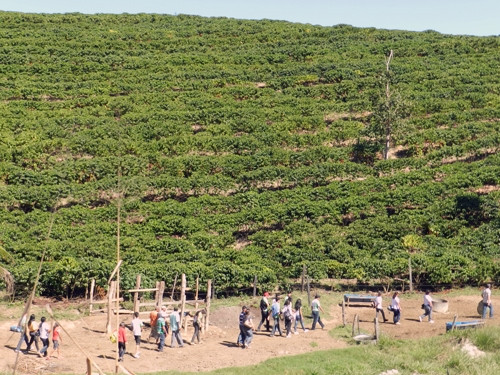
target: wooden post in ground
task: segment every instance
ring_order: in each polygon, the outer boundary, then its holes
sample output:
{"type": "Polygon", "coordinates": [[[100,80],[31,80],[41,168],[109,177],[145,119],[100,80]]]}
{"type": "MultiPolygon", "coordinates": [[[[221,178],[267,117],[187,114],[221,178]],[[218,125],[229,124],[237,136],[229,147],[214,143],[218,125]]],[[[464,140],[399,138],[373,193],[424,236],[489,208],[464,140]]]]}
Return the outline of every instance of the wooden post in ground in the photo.
{"type": "Polygon", "coordinates": [[[306,272],[307,268],[305,264],[303,266],[301,278],[301,293],[305,292],[304,291],[305,281],[306,272]]]}
{"type": "Polygon", "coordinates": [[[308,275],[306,276],[307,282],[307,292],[308,302],[308,306],[311,306],[311,302],[310,285],[309,277],[308,275]]]}
{"type": "Polygon", "coordinates": [[[95,280],[93,277],[91,281],[90,292],[90,298],[89,309],[89,313],[92,314],[93,308],[93,300],[95,284],[95,280]]]}
{"type": "Polygon", "coordinates": [[[196,278],[196,282],[195,299],[195,310],[197,311],[199,306],[198,302],[199,294],[199,276],[197,276],[196,278]]]}
{"type": "Polygon", "coordinates": [[[254,276],[253,289],[253,298],[257,297],[256,296],[257,282],[257,279],[258,281],[257,275],[254,276]]]}
{"type": "Polygon", "coordinates": [[[87,375],[92,375],[92,364],[90,359],[88,358],[86,359],[87,369],[87,375]]]}
{"type": "Polygon", "coordinates": [[[186,297],[185,292],[186,294],[186,278],[185,274],[182,274],[181,277],[181,300],[180,298],[181,305],[180,318],[181,316],[180,322],[181,326],[179,327],[179,331],[182,327],[182,323],[184,319],[185,324],[184,328],[186,333],[187,329],[187,318],[184,313],[185,311],[185,307],[186,297]]]}
{"type": "Polygon", "coordinates": [[[344,328],[346,324],[345,313],[345,302],[343,298],[342,300],[342,318],[344,328]]]}
{"type": "Polygon", "coordinates": [[[205,326],[205,332],[207,332],[208,331],[210,314],[211,296],[211,289],[212,289],[211,285],[212,281],[209,279],[207,282],[207,286],[206,305],[206,315],[204,324],[205,326]]]}
{"type": "Polygon", "coordinates": [[[159,286],[159,290],[157,291],[158,295],[158,297],[157,306],[160,307],[163,303],[163,297],[165,289],[165,281],[160,281],[159,286]]]}
{"type": "Polygon", "coordinates": [[[379,325],[378,318],[374,318],[375,332],[375,339],[378,344],[379,336],[379,325]]]}
{"type": "Polygon", "coordinates": [[[411,255],[408,259],[409,275],[409,286],[410,292],[413,292],[412,272],[411,255]]]}
{"type": "Polygon", "coordinates": [[[155,307],[160,307],[161,305],[159,301],[160,282],[156,280],[155,287],[158,290],[155,293],[155,307]]]}
{"type": "MultiPolygon", "coordinates": [[[[134,313],[137,312],[139,312],[140,308],[139,303],[140,303],[139,296],[139,292],[134,292],[134,304],[133,309],[134,313]]],[[[136,277],[136,282],[135,289],[140,289],[141,283],[141,276],[139,273],[136,277]]]]}
{"type": "Polygon", "coordinates": [[[177,273],[175,276],[173,285],[171,294],[170,299],[172,302],[174,299],[174,294],[177,281],[178,275],[177,273]]]}
{"type": "Polygon", "coordinates": [[[355,314],[353,321],[352,328],[352,337],[356,336],[355,335],[355,328],[356,322],[359,318],[358,314],[355,314]]]}
{"type": "Polygon", "coordinates": [[[115,295],[116,283],[115,281],[110,281],[108,291],[107,316],[106,331],[108,335],[112,333],[111,317],[112,315],[112,303],[115,295]]]}

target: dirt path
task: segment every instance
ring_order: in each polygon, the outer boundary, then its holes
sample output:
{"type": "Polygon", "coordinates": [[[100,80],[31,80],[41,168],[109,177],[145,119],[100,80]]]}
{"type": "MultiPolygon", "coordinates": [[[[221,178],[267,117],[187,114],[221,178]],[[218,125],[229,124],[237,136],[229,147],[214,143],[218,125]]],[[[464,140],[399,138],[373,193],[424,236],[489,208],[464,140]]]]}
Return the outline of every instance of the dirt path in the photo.
{"type": "MultiPolygon", "coordinates": [[[[152,372],[166,370],[191,371],[195,372],[211,370],[226,367],[236,367],[256,364],[270,358],[321,350],[346,347],[345,343],[331,337],[326,329],[299,333],[291,338],[277,337],[272,338],[262,332],[255,335],[251,349],[245,350],[237,347],[235,343],[238,333],[237,322],[240,306],[220,308],[212,314],[210,330],[204,334],[202,345],[187,345],[183,348],[170,348],[170,335],[166,339],[167,346],[163,353],[156,352],[156,345],[143,342],[139,360],[131,357],[135,350],[132,333],[128,332],[127,354],[124,361],[124,366],[134,372],[152,372]]],[[[401,325],[386,323],[380,325],[382,334],[400,339],[426,337],[445,333],[445,322],[452,321],[454,314],[458,314],[460,320],[478,318],[476,310],[479,297],[473,296],[449,298],[449,312],[445,314],[434,313],[434,324],[418,321],[418,316],[421,312],[421,299],[403,300],[401,325]]],[[[96,315],[69,321],[62,320],[62,324],[105,372],[114,373],[115,355],[115,348],[105,333],[105,315],[96,315]]],[[[85,373],[86,367],[84,357],[71,341],[63,333],[62,354],[65,358],[46,360],[38,357],[34,352],[19,355],[18,372],[26,374],[46,373],[85,373]]],[[[0,347],[0,371],[11,372],[16,356],[14,349],[20,334],[12,334],[7,330],[16,322],[13,315],[11,320],[3,320],[0,324],[2,343],[0,347]]],[[[351,324],[355,313],[360,315],[360,329],[366,332],[373,332],[374,309],[358,305],[347,308],[347,325],[351,324]]],[[[325,320],[328,330],[342,323],[341,308],[338,304],[330,307],[330,320],[325,320]]],[[[42,307],[35,306],[34,311],[38,318],[44,313],[42,307]]],[[[183,334],[184,342],[190,342],[192,332],[189,328],[187,335],[183,334]]],[[[254,309],[255,323],[259,321],[259,311],[254,309]]],[[[496,318],[487,321],[487,324],[500,324],[496,318]]],[[[2,311],[1,315],[9,318],[9,311],[2,311]]],[[[494,300],[495,305],[500,307],[500,297],[494,300]]],[[[385,306],[390,300],[390,296],[384,296],[385,306]]],[[[148,327],[143,334],[143,338],[149,335],[148,327]]],[[[387,314],[388,319],[392,322],[392,314],[387,314]]],[[[128,315],[125,320],[132,319],[128,315]]]]}

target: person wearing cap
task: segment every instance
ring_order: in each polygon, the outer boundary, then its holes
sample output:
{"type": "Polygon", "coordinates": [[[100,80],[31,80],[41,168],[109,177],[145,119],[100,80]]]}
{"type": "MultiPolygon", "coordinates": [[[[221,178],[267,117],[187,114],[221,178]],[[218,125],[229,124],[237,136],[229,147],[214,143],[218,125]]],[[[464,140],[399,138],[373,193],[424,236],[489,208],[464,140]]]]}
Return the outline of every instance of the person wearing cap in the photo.
{"type": "Polygon", "coordinates": [[[261,318],[261,320],[257,328],[257,331],[260,331],[262,324],[265,323],[265,326],[268,333],[270,330],[269,315],[270,305],[268,300],[267,297],[269,297],[269,293],[265,292],[260,302],[261,318]]]}
{"type": "Polygon", "coordinates": [[[320,311],[324,313],[324,311],[321,306],[319,299],[320,299],[320,295],[316,294],[314,299],[311,304],[311,309],[313,317],[313,321],[312,325],[311,330],[315,330],[317,322],[320,325],[323,330],[324,326],[324,325],[320,317],[320,311]]]}
{"type": "Polygon", "coordinates": [[[490,285],[489,283],[485,285],[485,288],[482,293],[483,302],[483,306],[482,319],[485,319],[486,317],[487,310],[489,309],[489,318],[493,318],[493,306],[491,300],[491,283],[490,285]]]}

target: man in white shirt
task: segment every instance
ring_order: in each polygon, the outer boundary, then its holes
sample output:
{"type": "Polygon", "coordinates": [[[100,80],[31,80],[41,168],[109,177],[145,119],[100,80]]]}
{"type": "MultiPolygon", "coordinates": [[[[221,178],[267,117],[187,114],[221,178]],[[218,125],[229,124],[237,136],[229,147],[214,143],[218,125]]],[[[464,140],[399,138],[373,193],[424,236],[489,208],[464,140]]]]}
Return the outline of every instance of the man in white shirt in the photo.
{"type": "Polygon", "coordinates": [[[424,300],[423,307],[425,312],[423,315],[419,316],[419,321],[422,322],[423,318],[426,316],[428,316],[429,323],[435,323],[432,319],[432,311],[433,307],[432,298],[430,295],[430,291],[426,291],[424,296],[424,300]]]}
{"type": "Polygon", "coordinates": [[[486,284],[485,288],[482,293],[483,303],[483,308],[482,319],[485,319],[487,310],[489,307],[489,318],[493,318],[493,308],[491,300],[491,284],[486,284]]]}
{"type": "Polygon", "coordinates": [[[376,317],[374,318],[378,318],[378,314],[381,313],[384,322],[387,322],[383,308],[382,303],[382,296],[381,292],[378,292],[377,296],[374,303],[375,305],[376,313],[376,317]]]}

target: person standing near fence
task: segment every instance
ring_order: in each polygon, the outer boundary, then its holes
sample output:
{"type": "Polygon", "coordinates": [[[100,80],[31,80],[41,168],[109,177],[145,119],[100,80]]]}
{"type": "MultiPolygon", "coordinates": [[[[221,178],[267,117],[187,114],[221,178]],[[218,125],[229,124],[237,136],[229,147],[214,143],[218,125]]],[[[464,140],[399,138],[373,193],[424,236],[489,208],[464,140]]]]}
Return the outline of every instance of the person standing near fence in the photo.
{"type": "Polygon", "coordinates": [[[136,351],[134,355],[134,358],[139,358],[140,356],[140,350],[141,338],[143,323],[141,319],[139,317],[139,312],[134,312],[134,318],[132,321],[132,329],[136,346],[136,351]]]}
{"type": "Polygon", "coordinates": [[[269,316],[270,310],[270,305],[268,300],[267,297],[269,297],[269,293],[265,292],[260,302],[261,320],[257,328],[257,331],[260,331],[262,324],[266,323],[265,324],[266,331],[269,332],[270,330],[269,316]]]}
{"type": "Polygon", "coordinates": [[[200,335],[201,327],[202,322],[204,313],[206,313],[206,309],[201,309],[203,310],[199,310],[194,314],[193,319],[193,324],[194,332],[190,343],[192,344],[192,345],[196,343],[195,340],[196,339],[198,344],[201,343],[200,335]]]}
{"type": "Polygon", "coordinates": [[[158,350],[159,352],[163,352],[163,347],[164,349],[166,335],[167,333],[165,319],[163,315],[159,314],[158,315],[156,322],[156,330],[158,338],[158,350]]]}
{"type": "Polygon", "coordinates": [[[432,319],[432,311],[433,307],[432,298],[430,295],[430,291],[428,289],[425,293],[424,298],[424,302],[422,306],[424,310],[424,314],[420,316],[419,317],[419,321],[422,322],[422,320],[426,317],[424,316],[428,316],[428,320],[431,324],[435,322],[432,319]]]}
{"type": "Polygon", "coordinates": [[[324,329],[324,325],[320,317],[320,311],[324,312],[321,306],[320,301],[320,295],[316,294],[314,299],[311,304],[311,309],[313,317],[313,321],[312,325],[311,330],[315,330],[316,326],[318,322],[323,330],[324,329]]]}
{"type": "Polygon", "coordinates": [[[127,340],[126,336],[125,323],[121,321],[118,331],[118,343],[119,357],[118,361],[120,362],[123,361],[125,352],[126,350],[126,344],[127,340]]]}
{"type": "Polygon", "coordinates": [[[394,324],[399,325],[400,325],[401,309],[399,295],[399,291],[395,291],[392,297],[391,304],[390,306],[393,313],[393,320],[394,324]]]}
{"type": "Polygon", "coordinates": [[[380,313],[381,313],[383,320],[384,323],[388,321],[387,320],[385,316],[385,313],[383,309],[383,303],[382,305],[383,300],[382,298],[382,294],[380,291],[377,293],[377,297],[375,298],[374,305],[376,311],[376,315],[375,318],[378,319],[379,312],[380,313]]]}
{"type": "Polygon", "coordinates": [[[489,318],[493,318],[493,307],[491,299],[491,283],[490,285],[489,283],[485,285],[485,288],[482,293],[483,302],[483,306],[482,319],[485,319],[486,317],[487,310],[489,309],[489,318]]]}
{"type": "Polygon", "coordinates": [[[174,310],[172,314],[171,312],[170,319],[170,325],[172,333],[171,334],[171,348],[177,347],[176,346],[176,341],[180,348],[184,347],[183,342],[180,332],[180,316],[178,311],[178,307],[174,307],[174,310]]]}
{"type": "Polygon", "coordinates": [[[150,312],[150,325],[151,329],[150,334],[148,338],[148,342],[149,342],[151,337],[155,338],[154,339],[157,344],[159,339],[158,331],[157,326],[156,328],[158,318],[160,313],[160,307],[158,306],[154,310],[150,312]]]}

